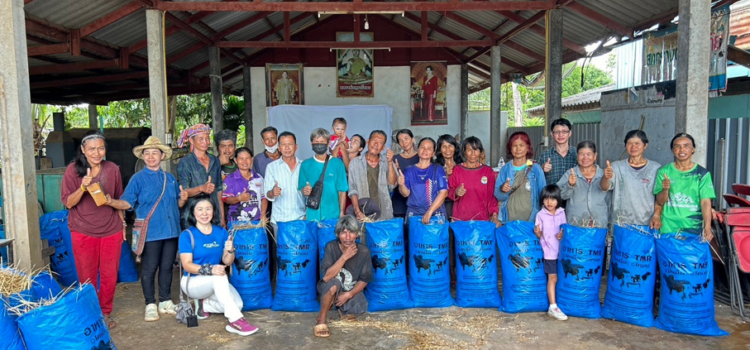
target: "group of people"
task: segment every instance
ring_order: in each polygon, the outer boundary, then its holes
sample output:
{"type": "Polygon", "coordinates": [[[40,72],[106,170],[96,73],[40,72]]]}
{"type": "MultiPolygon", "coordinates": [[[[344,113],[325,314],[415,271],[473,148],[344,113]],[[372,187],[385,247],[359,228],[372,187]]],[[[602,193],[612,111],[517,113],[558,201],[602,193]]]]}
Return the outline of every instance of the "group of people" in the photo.
{"type": "Polygon", "coordinates": [[[481,141],[472,135],[459,142],[451,135],[415,140],[410,129],[399,130],[394,138],[402,150],[398,155],[386,147],[388,136],[383,130],[373,130],[366,139],[361,135],[347,136],[347,120],[335,118],[331,132],[319,127],[310,133],[310,146],[316,155],[303,161],[295,156],[299,146],[296,134],[266,126],[260,133],[265,150],[255,155],[248,147],[236,148],[236,133],[224,129],[214,135],[218,156],[209,153],[211,128],[198,123],[183,132],[177,146],[189,144],[190,153],[179,161],[177,178],[161,169],[160,162],[171,157],[172,149],[153,136],[132,151],[143,160],[147,167],[134,175],[124,190],[117,165],[105,160],[106,148],[104,137],[94,130],[86,134],[76,157],[64,174],[62,200],[70,211],[69,223],[79,280],[97,282],[100,302],[108,327],[115,327],[111,314],[121,245],[125,230],[124,212],[134,210],[136,218],[149,220],[145,246],[142,253],[142,284],[146,304],[145,321],[159,320],[159,314],[175,314],[171,297],[172,265],[177,253],[185,270],[180,287],[195,302],[199,319],[216,312],[228,319],[227,331],[246,336],[258,331],[243,317],[241,297],[228,281],[226,269],[234,260],[233,238],[226,228],[239,221],[256,221],[267,218],[275,231],[277,222],[339,219],[335,229],[337,239],[327,244],[318,287],[322,309],[313,333],[319,337],[330,336],[326,323],[327,310],[335,304],[349,318],[368,309],[362,291],[373,277],[368,248],[357,241],[361,221],[418,217],[427,225],[433,217],[456,221],[485,220],[499,225],[516,220],[535,222],[535,231],[544,249],[544,268],[549,277],[550,315],[558,319],[567,318],[555,304],[556,261],[564,223],[590,227],[606,227],[612,223],[644,225],[667,232],[702,234],[710,240],[711,199],[715,198],[710,173],[690,160],[696,145],[689,134],[677,134],[670,143],[676,161],[664,166],[643,157],[649,141],[643,130],[628,131],[623,143],[630,158],[597,166],[597,146],[589,140],[570,147],[571,123],[563,118],[551,123],[551,133],[556,144],[536,157],[529,136],[521,131],[511,135],[505,149],[511,160],[497,172],[485,163],[485,151],[481,141]],[[99,207],[87,191],[96,182],[106,195],[106,203],[99,207]],[[348,290],[334,277],[346,268],[358,282],[348,290]],[[159,302],[155,297],[155,275],[159,275],[159,302]]]}

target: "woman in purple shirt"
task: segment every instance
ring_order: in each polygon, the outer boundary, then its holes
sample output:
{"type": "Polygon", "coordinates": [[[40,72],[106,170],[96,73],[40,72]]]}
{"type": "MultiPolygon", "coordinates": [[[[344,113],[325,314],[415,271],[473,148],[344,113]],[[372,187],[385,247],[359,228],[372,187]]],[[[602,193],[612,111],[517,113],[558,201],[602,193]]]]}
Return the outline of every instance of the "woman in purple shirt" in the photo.
{"type": "Polygon", "coordinates": [[[242,147],[237,150],[235,154],[235,160],[239,170],[231,174],[224,180],[223,199],[225,203],[229,205],[229,209],[227,217],[229,222],[242,221],[256,221],[266,216],[267,206],[267,200],[263,191],[263,177],[250,169],[253,163],[253,156],[251,151],[246,147],[242,147]]]}

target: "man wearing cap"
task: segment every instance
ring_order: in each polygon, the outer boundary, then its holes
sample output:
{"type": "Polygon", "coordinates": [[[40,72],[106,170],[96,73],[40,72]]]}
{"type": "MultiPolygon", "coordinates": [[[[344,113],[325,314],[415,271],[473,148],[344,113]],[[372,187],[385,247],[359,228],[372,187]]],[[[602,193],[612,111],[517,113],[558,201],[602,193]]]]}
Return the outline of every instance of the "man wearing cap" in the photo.
{"type": "MultiPolygon", "coordinates": [[[[224,218],[224,207],[221,201],[223,181],[222,181],[220,160],[207,152],[210,145],[210,135],[211,129],[208,125],[196,124],[183,132],[178,141],[178,147],[181,148],[189,141],[191,152],[181,159],[177,169],[179,183],[187,192],[189,197],[194,197],[202,193],[210,195],[214,210],[214,217],[220,218],[222,228],[226,226],[224,218]]],[[[181,228],[186,229],[190,226],[187,222],[187,214],[184,209],[182,213],[181,228]]]]}
{"type": "Polygon", "coordinates": [[[120,210],[135,210],[136,219],[146,219],[146,227],[142,255],[142,271],[141,280],[146,306],[144,319],[148,322],[159,320],[159,314],[175,315],[175,306],[171,299],[172,269],[178,246],[178,236],[181,231],[179,221],[180,215],[179,210],[187,201],[188,193],[181,188],[173,175],[161,169],[160,163],[170,158],[173,150],[156,137],[150,136],[142,146],[134,147],[133,152],[136,157],[143,160],[146,167],[133,175],[120,199],[109,199],[109,205],[120,210]],[[155,296],[155,277],[159,270],[159,302],[157,307],[155,296]]]}

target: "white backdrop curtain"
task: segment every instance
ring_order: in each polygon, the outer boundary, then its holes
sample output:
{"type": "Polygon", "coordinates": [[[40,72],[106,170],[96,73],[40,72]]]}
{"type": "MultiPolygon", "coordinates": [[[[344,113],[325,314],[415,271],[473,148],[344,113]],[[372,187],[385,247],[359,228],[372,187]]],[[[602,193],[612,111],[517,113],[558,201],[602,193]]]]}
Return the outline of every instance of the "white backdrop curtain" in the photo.
{"type": "Polygon", "coordinates": [[[341,117],[347,120],[347,135],[350,139],[354,134],[361,134],[366,140],[372,130],[383,130],[388,136],[386,148],[391,146],[392,120],[393,109],[386,105],[365,105],[328,106],[290,105],[280,105],[268,109],[270,125],[278,129],[279,133],[289,131],[295,134],[299,148],[296,156],[302,160],[314,156],[310,144],[310,134],[317,127],[323,128],[332,133],[332,122],[334,118],[341,117]]]}

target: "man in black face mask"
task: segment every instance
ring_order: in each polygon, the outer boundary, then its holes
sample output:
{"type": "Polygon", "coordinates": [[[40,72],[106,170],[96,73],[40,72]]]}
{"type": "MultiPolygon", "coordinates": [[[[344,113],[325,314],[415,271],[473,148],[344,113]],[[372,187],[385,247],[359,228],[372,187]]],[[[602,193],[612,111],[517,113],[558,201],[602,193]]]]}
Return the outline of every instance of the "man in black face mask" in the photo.
{"type": "Polygon", "coordinates": [[[306,220],[319,221],[337,218],[344,215],[348,185],[346,171],[343,162],[337,158],[331,157],[327,154],[330,134],[326,129],[318,128],[311,133],[310,139],[315,156],[303,161],[301,166],[298,187],[304,196],[309,196],[317,182],[321,180],[322,188],[319,209],[306,208],[306,220]]]}

